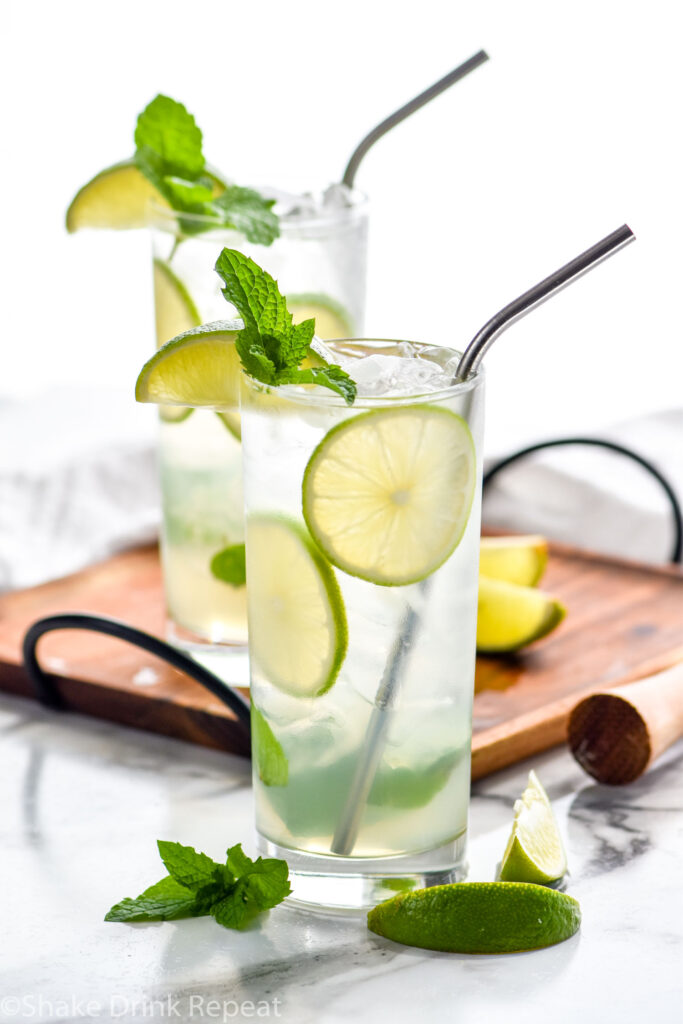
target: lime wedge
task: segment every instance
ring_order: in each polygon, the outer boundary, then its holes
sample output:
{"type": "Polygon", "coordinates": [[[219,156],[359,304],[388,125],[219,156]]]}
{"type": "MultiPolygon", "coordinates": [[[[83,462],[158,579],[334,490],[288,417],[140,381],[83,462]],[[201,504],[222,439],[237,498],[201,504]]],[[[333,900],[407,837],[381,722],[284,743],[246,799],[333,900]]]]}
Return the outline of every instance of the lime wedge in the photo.
{"type": "MultiPolygon", "coordinates": [[[[148,227],[153,219],[149,207],[150,199],[158,206],[171,209],[162,196],[138,169],[132,158],[104,169],[82,187],[71,202],[66,215],[66,228],[71,233],[84,228],[107,229],[128,229],[148,227]]],[[[220,194],[225,188],[225,183],[215,171],[207,169],[207,173],[214,183],[214,195],[220,194]]]]}
{"type": "MultiPolygon", "coordinates": [[[[201,324],[201,317],[184,284],[165,261],[154,258],[153,271],[157,348],[161,347],[168,340],[201,324]]],[[[176,406],[160,406],[159,413],[163,421],[172,423],[184,421],[194,411],[189,407],[176,406]]]]}
{"type": "Polygon", "coordinates": [[[481,539],[479,572],[483,575],[493,579],[498,579],[524,586],[535,586],[540,580],[546,567],[548,555],[548,545],[544,537],[536,536],[498,537],[485,537],[481,539]]]}
{"type": "Polygon", "coordinates": [[[550,595],[530,587],[525,587],[503,581],[480,576],[479,581],[477,636],[477,650],[482,653],[508,652],[517,650],[550,633],[562,620],[567,612],[564,606],[550,595]]]}
{"type": "Polygon", "coordinates": [[[148,205],[151,199],[161,206],[168,206],[159,193],[137,168],[132,159],[116,164],[102,171],[80,189],[70,204],[66,216],[66,228],[71,233],[84,228],[107,229],[126,229],[147,227],[149,223],[148,205]]]}
{"type": "Polygon", "coordinates": [[[299,697],[316,697],[324,693],[333,685],[345,656],[347,644],[347,626],[343,600],[334,574],[301,525],[278,516],[259,515],[250,517],[247,523],[247,567],[250,634],[250,656],[272,684],[284,692],[299,697]]]}
{"type": "Polygon", "coordinates": [[[566,855],[549,799],[535,773],[530,771],[528,782],[520,800],[515,801],[513,827],[502,860],[499,876],[502,881],[545,884],[557,881],[563,877],[567,870],[566,855]]]}
{"type": "Polygon", "coordinates": [[[287,308],[292,314],[294,323],[298,324],[307,319],[314,318],[316,323],[315,334],[325,340],[330,339],[349,338],[353,336],[354,332],[351,316],[342,305],[326,295],[320,294],[308,294],[287,295],[287,308]]]}
{"type": "Polygon", "coordinates": [[[558,891],[534,884],[502,882],[472,882],[438,886],[400,894],[374,908],[368,915],[368,926],[371,931],[400,943],[438,951],[477,954],[495,954],[527,951],[550,946],[570,938],[579,929],[581,917],[579,904],[574,898],[558,891]]]}
{"type": "Polygon", "coordinates": [[[239,403],[240,363],[235,347],[236,334],[242,327],[242,321],[218,321],[197,327],[183,333],[164,344],[143,367],[136,382],[136,400],[140,402],[212,408],[231,408],[239,403]]]}
{"type": "Polygon", "coordinates": [[[361,413],[333,427],[318,445],[306,466],[303,483],[303,514],[312,535],[331,562],[349,574],[381,585],[392,586],[416,582],[431,574],[448,558],[463,536],[469,515],[475,487],[475,451],[469,428],[461,417],[439,406],[409,405],[361,413]]]}

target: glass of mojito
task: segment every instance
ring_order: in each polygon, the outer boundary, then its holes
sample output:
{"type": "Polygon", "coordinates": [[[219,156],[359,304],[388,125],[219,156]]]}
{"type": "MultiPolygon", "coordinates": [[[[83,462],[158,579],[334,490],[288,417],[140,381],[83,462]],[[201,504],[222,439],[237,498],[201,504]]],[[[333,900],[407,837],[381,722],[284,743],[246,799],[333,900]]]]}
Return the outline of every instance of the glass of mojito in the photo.
{"type": "MultiPolygon", "coordinates": [[[[161,550],[169,640],[192,651],[193,655],[228,681],[248,686],[247,631],[240,411],[234,406],[215,411],[167,405],[160,408],[160,468],[162,499],[161,550]]],[[[365,305],[367,206],[362,193],[335,185],[321,195],[291,196],[263,189],[261,193],[275,200],[274,212],[279,216],[280,234],[269,247],[248,242],[241,233],[212,225],[211,219],[153,204],[153,267],[157,346],[203,322],[231,315],[213,267],[220,250],[226,245],[254,257],[277,279],[296,323],[314,316],[318,334],[324,338],[349,336],[362,330],[365,305]]]]}
{"type": "Polygon", "coordinates": [[[271,388],[243,374],[242,421],[255,801],[260,852],[288,860],[294,900],[308,905],[354,909],[375,904],[403,890],[457,880],[463,876],[470,778],[471,725],[477,608],[484,380],[480,371],[465,382],[452,383],[459,355],[450,349],[396,341],[332,341],[327,355],[358,383],[354,405],[328,390],[292,385],[271,388]]]}

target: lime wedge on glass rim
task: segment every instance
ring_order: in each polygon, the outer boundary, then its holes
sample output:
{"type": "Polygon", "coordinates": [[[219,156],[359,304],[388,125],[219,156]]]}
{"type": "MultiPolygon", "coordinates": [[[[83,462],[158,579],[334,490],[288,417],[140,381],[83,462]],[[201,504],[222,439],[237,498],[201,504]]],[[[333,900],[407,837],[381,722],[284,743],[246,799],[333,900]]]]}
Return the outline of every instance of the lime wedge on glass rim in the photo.
{"type": "MultiPolygon", "coordinates": [[[[131,157],[99,172],[77,192],[66,213],[66,229],[72,233],[84,228],[125,230],[150,227],[154,219],[150,201],[159,207],[171,209],[164,198],[139,170],[131,157]]],[[[217,172],[207,168],[206,172],[213,182],[214,195],[220,194],[226,187],[225,183],[217,172]]]]}
{"type": "Polygon", "coordinates": [[[427,577],[447,559],[462,539],[469,516],[475,488],[475,450],[469,427],[461,417],[443,407],[415,404],[370,411],[355,415],[330,429],[314,451],[305,470],[303,484],[303,514],[312,536],[331,562],[347,573],[379,585],[390,586],[414,583],[427,577]]]}
{"type": "Polygon", "coordinates": [[[383,937],[408,945],[439,951],[475,954],[497,954],[527,951],[546,947],[563,941],[574,935],[580,926],[581,916],[579,904],[573,897],[546,887],[527,883],[501,882],[458,883],[442,885],[400,894],[374,908],[368,915],[368,928],[383,937]]]}
{"type": "Polygon", "coordinates": [[[136,383],[136,400],[141,402],[181,406],[199,406],[220,409],[231,409],[238,404],[241,366],[235,346],[236,334],[244,326],[241,320],[210,322],[184,332],[163,345],[143,366],[136,383]]]}
{"type": "Polygon", "coordinates": [[[513,827],[500,865],[499,878],[504,881],[546,884],[559,881],[567,871],[567,858],[552,807],[545,791],[534,771],[530,771],[527,785],[520,799],[515,802],[513,827]]]}
{"type": "Polygon", "coordinates": [[[326,692],[334,683],[345,656],[347,644],[347,625],[343,600],[332,569],[313,543],[302,525],[280,516],[263,514],[249,517],[246,530],[249,619],[252,626],[250,641],[250,656],[269,681],[280,690],[297,697],[316,697],[326,692]]]}
{"type": "Polygon", "coordinates": [[[477,632],[477,650],[481,653],[499,653],[515,651],[545,636],[558,626],[566,614],[566,608],[550,595],[540,590],[486,577],[480,575],[479,582],[477,632]]]}
{"type": "Polygon", "coordinates": [[[522,536],[482,537],[480,545],[480,559],[479,570],[480,574],[489,578],[502,580],[524,586],[534,586],[538,584],[545,570],[548,557],[548,544],[544,537],[536,535],[522,536]]]}

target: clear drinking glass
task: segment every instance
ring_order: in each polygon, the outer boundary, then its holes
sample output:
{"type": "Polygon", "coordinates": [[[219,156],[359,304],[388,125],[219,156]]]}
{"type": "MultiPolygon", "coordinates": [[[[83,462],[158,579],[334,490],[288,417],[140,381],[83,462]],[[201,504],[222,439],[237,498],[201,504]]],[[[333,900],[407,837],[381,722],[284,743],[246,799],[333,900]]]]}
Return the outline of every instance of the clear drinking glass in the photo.
{"type": "MultiPolygon", "coordinates": [[[[270,246],[251,244],[238,232],[211,227],[211,219],[183,215],[181,225],[171,209],[156,207],[153,232],[154,280],[157,345],[201,322],[231,318],[235,314],[220,292],[222,283],[212,267],[224,246],[244,251],[277,280],[296,322],[315,315],[317,335],[324,337],[344,336],[362,329],[365,306],[367,207],[365,197],[359,192],[338,188],[321,197],[278,197],[276,211],[280,214],[281,236],[270,246]]],[[[244,531],[239,410],[229,408],[220,413],[167,407],[160,410],[160,468],[162,499],[161,553],[170,640],[186,649],[228,682],[248,686],[246,587],[226,582],[212,568],[213,559],[222,551],[244,542],[244,531]]]]}
{"type": "MultiPolygon", "coordinates": [[[[254,782],[258,846],[263,855],[284,857],[289,864],[294,900],[311,905],[351,909],[373,905],[405,889],[457,880],[463,876],[469,793],[480,527],[483,378],[481,371],[466,382],[389,397],[358,397],[352,408],[323,388],[283,387],[270,390],[245,376],[242,400],[242,442],[245,492],[254,782]],[[396,506],[419,500],[410,530],[378,517],[372,488],[388,472],[396,506]],[[441,504],[445,477],[453,497],[441,504]],[[346,554],[349,538],[360,563],[346,554]],[[398,571],[405,554],[411,568],[398,571]],[[407,489],[417,475],[421,489],[407,489]]],[[[348,359],[404,355],[406,343],[358,340],[331,343],[332,351],[348,359]]],[[[457,353],[416,345],[420,356],[457,364],[457,353]]]]}

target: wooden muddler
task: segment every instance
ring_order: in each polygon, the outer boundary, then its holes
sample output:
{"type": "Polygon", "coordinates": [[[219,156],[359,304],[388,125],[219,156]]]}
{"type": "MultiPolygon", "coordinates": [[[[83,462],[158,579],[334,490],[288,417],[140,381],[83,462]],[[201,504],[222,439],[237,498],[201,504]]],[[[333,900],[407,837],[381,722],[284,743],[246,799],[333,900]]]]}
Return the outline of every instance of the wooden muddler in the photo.
{"type": "Polygon", "coordinates": [[[602,693],[595,693],[581,700],[570,713],[568,723],[568,742],[573,755],[586,772],[602,783],[616,785],[632,782],[641,775],[658,756],[683,735],[683,661],[666,670],[602,693]]]}

